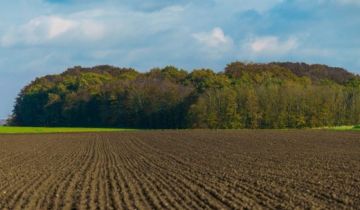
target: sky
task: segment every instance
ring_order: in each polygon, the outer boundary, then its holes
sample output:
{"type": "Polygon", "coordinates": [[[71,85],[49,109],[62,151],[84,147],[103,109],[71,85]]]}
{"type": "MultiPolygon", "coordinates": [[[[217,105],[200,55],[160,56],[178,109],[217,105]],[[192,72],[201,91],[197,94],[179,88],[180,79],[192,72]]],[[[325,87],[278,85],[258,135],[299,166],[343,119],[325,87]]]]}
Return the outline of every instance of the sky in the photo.
{"type": "Polygon", "coordinates": [[[285,61],[318,63],[345,68],[353,73],[360,73],[360,0],[13,0],[0,2],[0,119],[6,118],[10,114],[16,97],[22,87],[38,77],[50,74],[60,73],[72,66],[91,66],[103,64],[135,68],[140,71],[146,71],[152,68],[172,65],[189,70],[202,67],[222,71],[227,64],[234,61],[255,62],[285,61]]]}

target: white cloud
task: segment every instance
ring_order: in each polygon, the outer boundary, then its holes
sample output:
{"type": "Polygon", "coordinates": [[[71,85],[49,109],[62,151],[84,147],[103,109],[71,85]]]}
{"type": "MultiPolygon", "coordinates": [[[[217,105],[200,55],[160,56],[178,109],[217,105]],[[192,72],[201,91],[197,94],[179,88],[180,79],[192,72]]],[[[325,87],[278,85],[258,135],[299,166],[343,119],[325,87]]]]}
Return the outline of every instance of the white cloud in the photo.
{"type": "Polygon", "coordinates": [[[88,20],[81,22],[79,29],[80,27],[80,33],[85,37],[91,40],[99,40],[103,38],[105,36],[106,30],[104,25],[95,21],[88,20]]]}
{"type": "Polygon", "coordinates": [[[270,55],[275,54],[279,55],[280,54],[284,54],[298,47],[298,42],[297,38],[292,37],[282,41],[277,37],[275,36],[267,36],[263,37],[257,37],[248,41],[247,46],[251,51],[252,53],[257,54],[266,54],[270,55]]]}
{"type": "Polygon", "coordinates": [[[53,39],[63,34],[76,27],[77,25],[77,23],[75,21],[63,19],[63,18],[58,17],[54,16],[56,17],[44,17],[44,22],[47,22],[48,31],[48,35],[47,35],[49,39],[53,39]]]}
{"type": "Polygon", "coordinates": [[[233,42],[231,38],[225,35],[222,29],[218,27],[216,27],[210,32],[205,32],[197,33],[193,34],[193,36],[197,41],[206,46],[212,48],[219,48],[229,47],[233,42]]]}
{"type": "Polygon", "coordinates": [[[49,16],[40,16],[32,19],[26,23],[17,27],[14,27],[2,36],[0,42],[1,46],[9,46],[17,44],[25,44],[30,45],[46,43],[51,41],[58,40],[67,40],[65,39],[76,41],[83,40],[94,40],[101,39],[105,33],[105,27],[99,22],[93,19],[86,16],[80,16],[78,15],[74,16],[70,15],[65,17],[53,15],[49,16]]]}
{"type": "Polygon", "coordinates": [[[105,37],[108,42],[113,42],[118,43],[127,41],[127,44],[130,42],[138,42],[139,38],[144,39],[149,36],[163,32],[168,32],[174,30],[181,31],[185,26],[181,24],[184,8],[180,6],[171,6],[152,12],[134,11],[127,8],[111,9],[112,8],[80,11],[64,15],[58,15],[40,16],[33,18],[25,23],[8,28],[2,28],[6,30],[0,38],[0,46],[27,45],[52,44],[60,42],[73,44],[74,42],[99,41],[103,41],[105,37]]]}

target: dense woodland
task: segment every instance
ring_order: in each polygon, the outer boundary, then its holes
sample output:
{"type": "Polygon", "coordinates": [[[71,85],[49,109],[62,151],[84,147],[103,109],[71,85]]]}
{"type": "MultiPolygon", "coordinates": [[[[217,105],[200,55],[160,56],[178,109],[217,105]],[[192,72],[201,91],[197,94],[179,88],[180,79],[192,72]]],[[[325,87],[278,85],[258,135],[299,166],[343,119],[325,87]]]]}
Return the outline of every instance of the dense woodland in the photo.
{"type": "Polygon", "coordinates": [[[295,128],[330,126],[360,123],[360,77],[350,73],[343,69],[330,67],[323,65],[310,65],[302,63],[276,63],[260,64],[235,62],[228,65],[223,72],[216,73],[209,69],[197,69],[190,72],[170,66],[163,68],[156,68],[145,73],[141,73],[133,69],[108,66],[98,66],[91,68],[73,67],[59,75],[52,75],[38,78],[22,90],[18,97],[13,111],[13,115],[9,120],[11,125],[32,126],[67,126],[100,127],[147,128],[295,128]]]}

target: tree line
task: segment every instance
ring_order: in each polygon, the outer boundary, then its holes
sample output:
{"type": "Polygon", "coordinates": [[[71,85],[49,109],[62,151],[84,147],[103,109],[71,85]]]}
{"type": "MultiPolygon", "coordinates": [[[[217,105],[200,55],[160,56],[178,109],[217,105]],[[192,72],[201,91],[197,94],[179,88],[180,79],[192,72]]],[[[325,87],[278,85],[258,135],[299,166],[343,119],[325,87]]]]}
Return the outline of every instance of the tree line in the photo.
{"type": "Polygon", "coordinates": [[[191,128],[230,129],[245,128],[296,128],[330,126],[360,123],[360,77],[340,68],[334,68],[323,65],[310,65],[302,63],[273,63],[263,64],[235,62],[226,66],[225,70],[217,73],[210,69],[196,69],[190,72],[171,66],[152,69],[148,72],[142,73],[130,68],[119,68],[111,66],[98,66],[90,68],[77,67],[71,68],[59,75],[50,75],[36,79],[30,84],[23,88],[17,98],[9,124],[21,126],[67,126],[100,127],[147,128],[161,129],[170,128],[176,129],[191,128]]]}

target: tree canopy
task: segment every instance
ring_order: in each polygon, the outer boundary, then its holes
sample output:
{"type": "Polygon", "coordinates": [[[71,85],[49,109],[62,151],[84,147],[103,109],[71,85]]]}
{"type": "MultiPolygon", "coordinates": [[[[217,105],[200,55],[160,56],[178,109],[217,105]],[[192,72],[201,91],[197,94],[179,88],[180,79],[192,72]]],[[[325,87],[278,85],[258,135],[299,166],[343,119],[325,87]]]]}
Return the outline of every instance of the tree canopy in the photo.
{"type": "Polygon", "coordinates": [[[10,123],[14,125],[25,126],[71,126],[94,127],[151,128],[294,128],[329,126],[360,123],[360,77],[343,69],[330,67],[323,65],[310,65],[302,63],[272,63],[264,64],[235,62],[226,66],[225,70],[217,73],[210,69],[196,69],[190,72],[171,66],[152,69],[148,72],[142,73],[130,68],[119,68],[107,65],[85,68],[78,66],[71,68],[59,75],[51,75],[38,78],[22,89],[16,101],[10,123]]]}

